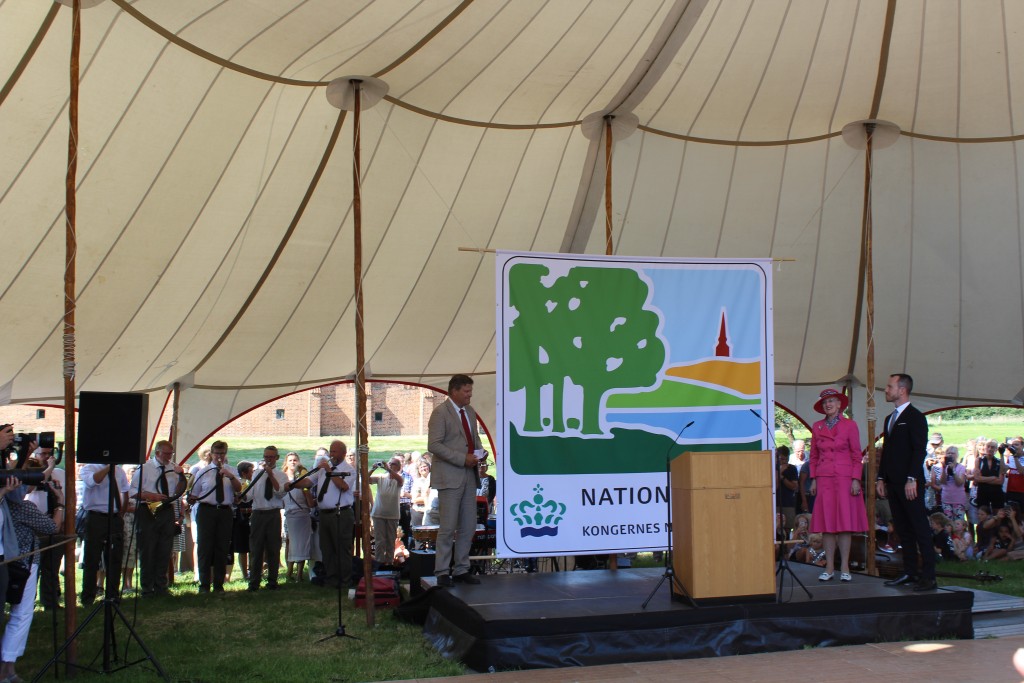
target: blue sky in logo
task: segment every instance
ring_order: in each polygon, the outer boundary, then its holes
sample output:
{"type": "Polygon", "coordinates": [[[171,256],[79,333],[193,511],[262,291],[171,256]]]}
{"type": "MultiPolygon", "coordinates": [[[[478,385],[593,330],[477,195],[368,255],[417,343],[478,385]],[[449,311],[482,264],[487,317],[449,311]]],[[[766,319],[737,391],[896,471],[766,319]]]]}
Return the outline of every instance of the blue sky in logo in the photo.
{"type": "Polygon", "coordinates": [[[724,270],[720,264],[712,269],[674,267],[668,268],[646,267],[641,269],[653,284],[652,304],[662,311],[664,326],[662,334],[669,342],[669,366],[713,356],[718,337],[722,309],[725,308],[728,336],[733,358],[746,359],[761,357],[761,326],[764,313],[762,279],[760,271],[750,266],[724,270]]]}

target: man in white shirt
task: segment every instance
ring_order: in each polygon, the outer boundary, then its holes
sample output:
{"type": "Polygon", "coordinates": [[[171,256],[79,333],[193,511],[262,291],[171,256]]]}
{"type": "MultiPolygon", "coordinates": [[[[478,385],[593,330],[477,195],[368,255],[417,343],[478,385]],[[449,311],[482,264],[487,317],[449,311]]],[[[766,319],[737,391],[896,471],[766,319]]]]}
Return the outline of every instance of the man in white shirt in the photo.
{"type": "Polygon", "coordinates": [[[86,533],[84,541],[82,591],[80,597],[81,604],[87,607],[93,603],[98,592],[97,577],[101,556],[107,573],[107,595],[112,598],[121,585],[121,576],[123,545],[123,513],[127,505],[129,485],[124,469],[116,464],[86,464],[81,468],[80,477],[84,485],[83,506],[87,513],[86,533]],[[108,477],[113,472],[113,481],[108,477]]]}
{"type": "Polygon", "coordinates": [[[175,533],[175,517],[173,504],[166,504],[167,500],[179,495],[184,490],[185,482],[182,468],[173,461],[174,453],[173,446],[169,441],[161,440],[156,445],[152,456],[145,464],[135,470],[130,487],[131,496],[140,500],[135,516],[137,529],[142,598],[168,594],[168,570],[175,533]],[[152,511],[147,503],[164,503],[152,511]]]}
{"type": "Polygon", "coordinates": [[[354,468],[345,461],[346,445],[338,439],[330,444],[328,461],[320,463],[314,472],[286,486],[289,490],[293,488],[315,487],[318,510],[318,533],[325,574],[310,580],[315,585],[347,589],[351,581],[354,516],[353,509],[353,484],[356,474],[354,468]]]}
{"type": "MultiPolygon", "coordinates": [[[[375,540],[375,561],[380,565],[393,567],[395,543],[400,515],[400,500],[404,482],[401,472],[403,463],[401,458],[396,456],[387,463],[386,473],[372,476],[370,481],[377,484],[377,492],[371,513],[375,540]]],[[[374,469],[379,469],[376,464],[374,469]]]]}
{"type": "Polygon", "coordinates": [[[199,594],[208,593],[211,587],[211,571],[213,591],[222,592],[230,546],[233,520],[232,505],[235,493],[241,491],[242,486],[236,470],[227,464],[228,445],[223,441],[216,441],[211,446],[212,463],[197,471],[189,498],[190,503],[199,505],[196,516],[198,534],[199,594]]]}
{"type": "Polygon", "coordinates": [[[269,446],[264,449],[262,468],[255,475],[243,498],[252,502],[252,514],[250,520],[249,553],[249,592],[258,590],[261,579],[264,553],[268,570],[267,585],[268,590],[277,590],[280,564],[281,540],[281,518],[288,479],[287,475],[276,467],[279,456],[278,449],[274,446],[269,446]]]}

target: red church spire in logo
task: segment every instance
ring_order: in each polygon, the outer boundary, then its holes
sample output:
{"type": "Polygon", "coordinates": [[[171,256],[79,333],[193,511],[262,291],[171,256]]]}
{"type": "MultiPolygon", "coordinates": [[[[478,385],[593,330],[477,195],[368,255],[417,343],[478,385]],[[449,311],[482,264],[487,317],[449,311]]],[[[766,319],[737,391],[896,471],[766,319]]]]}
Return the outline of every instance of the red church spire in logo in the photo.
{"type": "Polygon", "coordinates": [[[727,336],[725,310],[723,309],[721,317],[720,329],[718,339],[718,343],[715,348],[715,357],[730,357],[731,353],[727,340],[727,336]]]}

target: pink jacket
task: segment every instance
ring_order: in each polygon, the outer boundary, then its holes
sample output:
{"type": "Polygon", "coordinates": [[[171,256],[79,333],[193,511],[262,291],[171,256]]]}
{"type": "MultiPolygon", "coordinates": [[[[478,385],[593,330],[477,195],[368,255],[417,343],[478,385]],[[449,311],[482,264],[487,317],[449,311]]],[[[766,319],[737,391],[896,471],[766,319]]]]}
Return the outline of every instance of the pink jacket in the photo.
{"type": "Polygon", "coordinates": [[[862,460],[858,426],[851,420],[841,417],[833,432],[827,428],[824,419],[813,424],[812,431],[812,438],[809,462],[811,477],[845,477],[860,480],[862,472],[862,460]]]}

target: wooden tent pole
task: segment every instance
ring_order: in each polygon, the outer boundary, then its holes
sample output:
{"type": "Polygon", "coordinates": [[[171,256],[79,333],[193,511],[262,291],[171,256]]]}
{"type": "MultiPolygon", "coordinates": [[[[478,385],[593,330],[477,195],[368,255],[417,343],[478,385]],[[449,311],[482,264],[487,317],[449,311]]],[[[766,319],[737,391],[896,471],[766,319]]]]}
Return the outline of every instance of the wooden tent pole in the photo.
{"type": "Polygon", "coordinates": [[[867,392],[866,403],[868,466],[865,484],[868,529],[866,554],[868,574],[877,576],[877,569],[875,561],[875,483],[877,468],[877,456],[875,446],[876,412],[875,399],[874,330],[874,300],[872,238],[872,158],[874,123],[865,123],[866,140],[864,192],[862,218],[862,223],[864,239],[866,299],[866,352],[867,356],[866,385],[867,392]]]}
{"type": "MultiPolygon", "coordinates": [[[[605,124],[605,144],[606,162],[605,185],[605,208],[606,214],[605,218],[606,238],[605,243],[606,255],[613,255],[612,219],[613,215],[612,182],[612,160],[613,136],[612,123],[614,116],[607,114],[604,118],[605,124]]],[[[617,555],[613,553],[608,556],[608,567],[613,570],[618,568],[617,555]]]]}
{"type": "MultiPolygon", "coordinates": [[[[77,507],[75,482],[76,476],[76,421],[75,406],[76,384],[75,380],[76,364],[75,346],[76,268],[77,239],[76,234],[76,192],[80,53],[81,35],[80,27],[81,7],[80,0],[74,0],[72,4],[72,25],[70,67],[68,158],[65,187],[66,201],[65,267],[64,284],[63,365],[66,475],[64,535],[73,537],[75,533],[75,511],[77,507]]],[[[76,563],[74,544],[65,544],[64,577],[65,624],[66,633],[74,633],[77,627],[76,563]]],[[[77,664],[77,643],[72,639],[67,648],[67,665],[77,664]]]]}
{"type": "Polygon", "coordinates": [[[606,255],[613,255],[612,221],[613,213],[612,184],[612,152],[613,140],[612,121],[615,117],[611,115],[604,116],[605,124],[605,140],[606,164],[605,187],[605,200],[606,218],[605,222],[606,234],[606,255]]]}
{"type": "Polygon", "coordinates": [[[354,93],[353,146],[353,212],[354,232],[353,255],[354,263],[356,374],[355,390],[357,427],[356,442],[361,493],[359,505],[365,586],[365,605],[367,626],[374,626],[375,611],[372,576],[372,558],[370,554],[370,520],[369,509],[370,489],[368,471],[368,432],[366,420],[366,401],[363,304],[361,184],[360,124],[361,120],[361,81],[354,78],[351,82],[354,93]]]}

